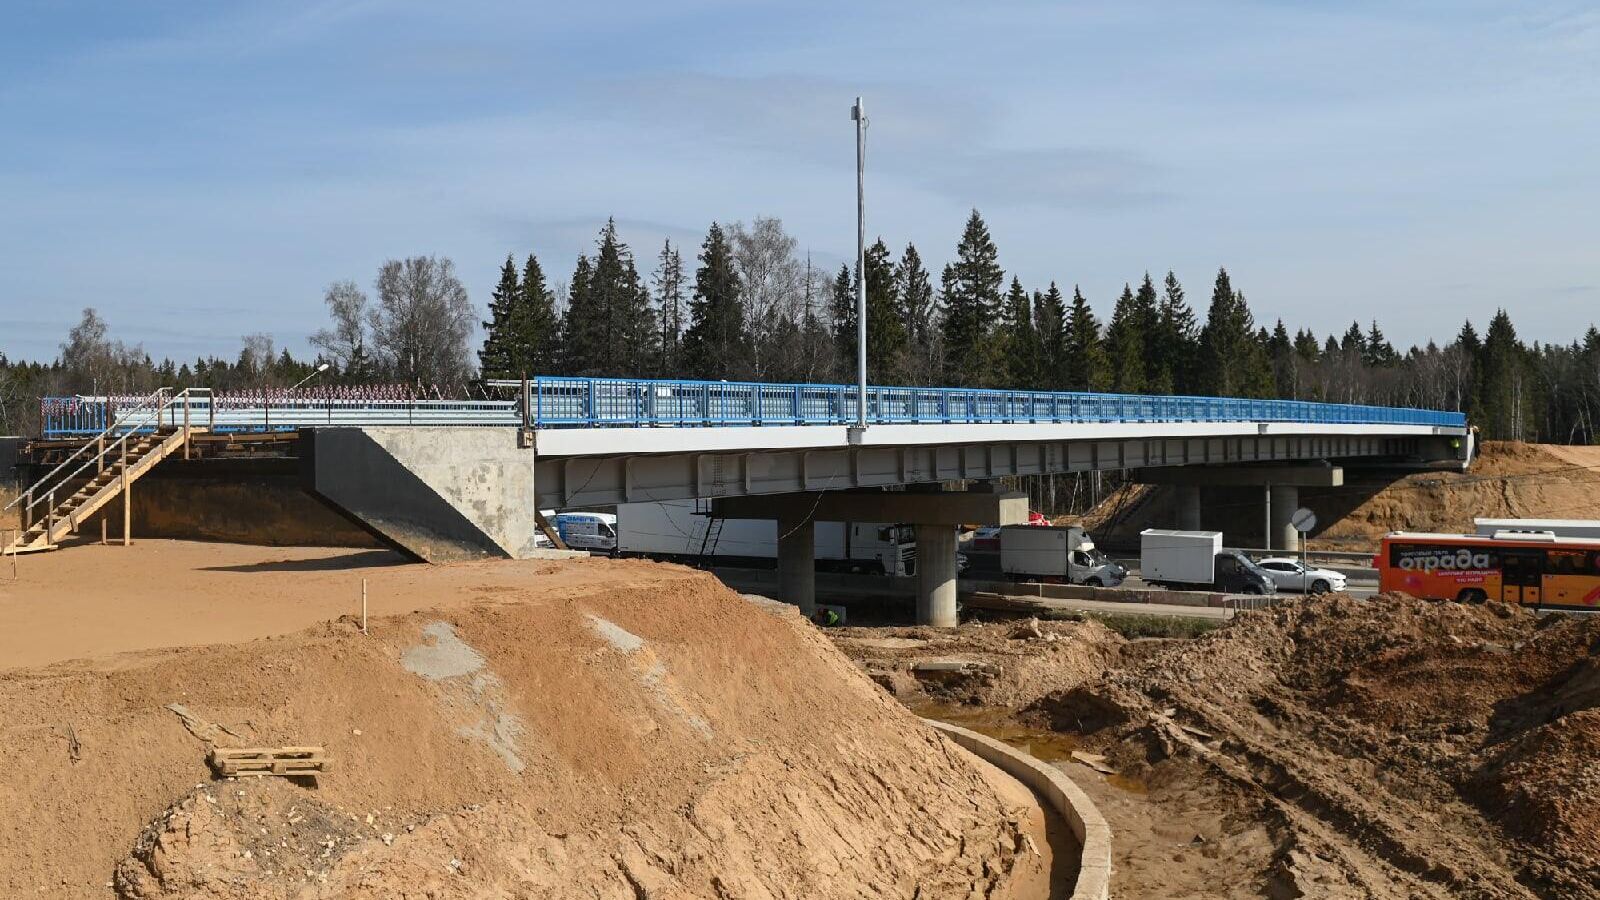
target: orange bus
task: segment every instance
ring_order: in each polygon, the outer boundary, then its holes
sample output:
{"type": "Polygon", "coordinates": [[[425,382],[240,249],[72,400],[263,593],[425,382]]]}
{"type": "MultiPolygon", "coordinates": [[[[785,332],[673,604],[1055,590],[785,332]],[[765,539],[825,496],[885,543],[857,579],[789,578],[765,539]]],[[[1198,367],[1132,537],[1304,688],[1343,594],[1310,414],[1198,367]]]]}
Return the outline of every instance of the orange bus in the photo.
{"type": "Polygon", "coordinates": [[[1562,538],[1548,532],[1497,533],[1491,536],[1395,532],[1385,536],[1375,561],[1381,591],[1398,591],[1424,598],[1481,601],[1491,598],[1524,605],[1548,608],[1593,609],[1600,605],[1600,539],[1562,538]]]}

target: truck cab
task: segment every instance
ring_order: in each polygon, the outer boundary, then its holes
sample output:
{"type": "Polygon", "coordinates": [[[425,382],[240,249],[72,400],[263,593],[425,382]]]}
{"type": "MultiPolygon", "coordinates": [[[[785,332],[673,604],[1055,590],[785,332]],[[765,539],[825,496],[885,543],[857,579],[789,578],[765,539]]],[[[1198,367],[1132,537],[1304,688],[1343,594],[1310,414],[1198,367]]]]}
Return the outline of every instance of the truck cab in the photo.
{"type": "Polygon", "coordinates": [[[1269,575],[1245,555],[1237,551],[1225,550],[1215,556],[1215,589],[1226,593],[1255,594],[1274,594],[1276,587],[1269,575]]]}

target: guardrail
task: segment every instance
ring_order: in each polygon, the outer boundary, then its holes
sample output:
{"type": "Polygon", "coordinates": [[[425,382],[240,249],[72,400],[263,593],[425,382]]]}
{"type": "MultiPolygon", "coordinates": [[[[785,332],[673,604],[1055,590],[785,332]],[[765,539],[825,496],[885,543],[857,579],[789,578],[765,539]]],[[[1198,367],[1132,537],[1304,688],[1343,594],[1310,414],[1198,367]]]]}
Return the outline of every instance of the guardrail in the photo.
{"type": "MultiPolygon", "coordinates": [[[[1465,427],[1464,414],[1457,412],[1283,400],[946,388],[869,387],[866,420],[872,424],[1264,422],[1409,425],[1465,427]]],[[[555,377],[529,379],[527,423],[535,427],[711,427],[715,426],[850,425],[857,420],[858,397],[853,386],[833,385],[555,377]]],[[[231,397],[218,393],[209,405],[196,404],[194,414],[217,432],[290,430],[317,425],[398,425],[517,426],[525,422],[520,400],[361,400],[249,395],[231,397]]],[[[72,397],[43,400],[44,432],[47,437],[98,434],[118,412],[109,398],[72,397]]],[[[490,387],[522,389],[521,381],[490,381],[490,387]]]]}

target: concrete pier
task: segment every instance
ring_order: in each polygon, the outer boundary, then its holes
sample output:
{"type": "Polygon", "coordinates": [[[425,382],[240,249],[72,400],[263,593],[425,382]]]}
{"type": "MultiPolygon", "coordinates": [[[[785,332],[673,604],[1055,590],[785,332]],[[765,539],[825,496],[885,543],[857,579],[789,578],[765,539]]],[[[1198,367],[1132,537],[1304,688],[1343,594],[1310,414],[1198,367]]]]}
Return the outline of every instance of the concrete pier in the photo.
{"type": "Polygon", "coordinates": [[[1297,485],[1273,483],[1269,486],[1270,504],[1270,529],[1269,542],[1263,546],[1270,550],[1298,551],[1300,546],[1299,532],[1290,524],[1293,514],[1299,507],[1299,489],[1297,485]]]}
{"type": "Polygon", "coordinates": [[[810,617],[816,611],[815,588],[815,525],[810,519],[791,513],[777,518],[779,599],[798,605],[805,616],[810,617]]]}
{"type": "Polygon", "coordinates": [[[957,535],[955,525],[919,524],[915,526],[917,545],[917,576],[919,588],[916,604],[916,624],[946,627],[958,625],[957,606],[957,535]]]}
{"type": "Polygon", "coordinates": [[[1199,484],[1180,484],[1172,485],[1172,495],[1174,507],[1174,526],[1177,530],[1201,530],[1201,493],[1199,484]]]}

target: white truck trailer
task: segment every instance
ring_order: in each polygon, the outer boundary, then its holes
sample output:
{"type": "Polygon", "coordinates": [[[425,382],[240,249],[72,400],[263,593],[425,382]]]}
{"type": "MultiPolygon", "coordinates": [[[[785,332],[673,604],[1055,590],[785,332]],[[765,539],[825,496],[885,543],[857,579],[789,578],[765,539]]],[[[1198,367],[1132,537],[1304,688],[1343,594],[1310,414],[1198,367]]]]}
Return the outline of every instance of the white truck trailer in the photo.
{"type": "Polygon", "coordinates": [[[1264,594],[1273,592],[1273,583],[1267,574],[1241,552],[1222,549],[1222,533],[1212,531],[1185,531],[1161,529],[1147,529],[1141,532],[1141,577],[1147,584],[1175,589],[1214,590],[1235,593],[1264,594]]]}
{"type": "MultiPolygon", "coordinates": [[[[777,524],[775,520],[724,519],[715,524],[710,517],[696,513],[696,501],[670,501],[666,502],[618,504],[617,511],[617,545],[619,554],[686,562],[705,562],[717,565],[767,565],[777,557],[777,524]]],[[[815,558],[820,569],[903,575],[914,575],[916,552],[913,526],[878,523],[815,522],[812,526],[815,530],[815,558]]]]}
{"type": "Polygon", "coordinates": [[[1081,526],[1049,526],[1017,525],[1000,528],[1000,559],[1002,572],[1011,579],[1110,587],[1120,584],[1126,576],[1126,570],[1106,558],[1081,526]]]}

